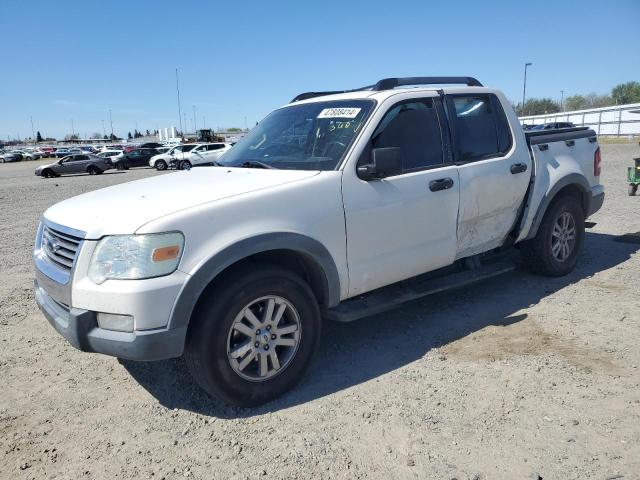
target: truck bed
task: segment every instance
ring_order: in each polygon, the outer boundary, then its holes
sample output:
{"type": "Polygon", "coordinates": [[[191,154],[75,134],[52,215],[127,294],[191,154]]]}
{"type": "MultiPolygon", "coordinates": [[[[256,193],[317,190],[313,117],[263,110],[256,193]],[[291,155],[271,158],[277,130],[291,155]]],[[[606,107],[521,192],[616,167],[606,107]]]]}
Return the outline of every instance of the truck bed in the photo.
{"type": "Polygon", "coordinates": [[[574,127],[570,128],[554,129],[534,131],[524,131],[528,146],[555,142],[573,140],[581,138],[588,138],[592,137],[596,139],[596,133],[588,127],[574,127]]]}
{"type": "Polygon", "coordinates": [[[596,132],[587,127],[567,128],[524,132],[532,159],[532,175],[530,187],[525,205],[518,241],[531,238],[536,232],[546,206],[558,189],[562,188],[565,184],[576,183],[580,184],[589,198],[585,198],[585,215],[589,216],[589,204],[590,196],[602,192],[602,187],[594,171],[594,158],[598,145],[596,132]],[[535,208],[540,205],[544,208],[535,208]]]}

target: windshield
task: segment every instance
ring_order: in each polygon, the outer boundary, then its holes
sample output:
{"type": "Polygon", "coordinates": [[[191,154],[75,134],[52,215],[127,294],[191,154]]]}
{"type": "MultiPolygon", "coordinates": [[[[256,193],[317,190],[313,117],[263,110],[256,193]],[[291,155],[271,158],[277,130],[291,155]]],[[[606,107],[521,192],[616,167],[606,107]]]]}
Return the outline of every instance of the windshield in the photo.
{"type": "Polygon", "coordinates": [[[363,125],[375,102],[368,100],[349,100],[347,101],[331,101],[302,104],[282,108],[271,113],[231,149],[218,160],[218,164],[235,167],[260,165],[280,169],[311,170],[334,170],[363,125]]]}

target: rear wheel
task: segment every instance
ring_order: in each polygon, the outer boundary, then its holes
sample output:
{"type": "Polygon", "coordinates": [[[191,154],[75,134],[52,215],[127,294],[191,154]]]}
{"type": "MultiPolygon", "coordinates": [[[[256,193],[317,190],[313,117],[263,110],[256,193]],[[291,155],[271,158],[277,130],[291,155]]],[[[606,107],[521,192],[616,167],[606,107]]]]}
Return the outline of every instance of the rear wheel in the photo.
{"type": "Polygon", "coordinates": [[[550,276],[562,276],[571,272],[574,268],[581,252],[584,240],[584,213],[578,199],[573,196],[563,196],[555,201],[546,212],[535,238],[525,243],[522,248],[523,257],[528,268],[534,272],[550,276]]]}
{"type": "Polygon", "coordinates": [[[159,160],[155,162],[155,167],[158,171],[162,171],[167,169],[167,163],[163,160],[159,160]]]}
{"type": "Polygon", "coordinates": [[[187,364],[193,377],[206,392],[220,398],[228,404],[248,407],[263,404],[279,396],[294,386],[306,370],[319,343],[321,323],[318,305],[309,286],[297,275],[273,265],[260,263],[235,272],[218,282],[215,290],[205,291],[205,296],[191,320],[185,353],[187,364]]]}
{"type": "Polygon", "coordinates": [[[116,165],[116,169],[120,171],[124,170],[125,168],[123,162],[117,162],[116,165]]]}
{"type": "Polygon", "coordinates": [[[184,160],[179,163],[179,167],[177,167],[181,170],[190,170],[192,167],[191,163],[187,160],[184,160]]]}
{"type": "Polygon", "coordinates": [[[99,169],[96,167],[92,165],[88,167],[87,172],[91,175],[95,175],[100,173],[99,169]]]}
{"type": "Polygon", "coordinates": [[[629,184],[628,189],[628,195],[630,196],[635,196],[638,188],[638,184],[629,184]]]}

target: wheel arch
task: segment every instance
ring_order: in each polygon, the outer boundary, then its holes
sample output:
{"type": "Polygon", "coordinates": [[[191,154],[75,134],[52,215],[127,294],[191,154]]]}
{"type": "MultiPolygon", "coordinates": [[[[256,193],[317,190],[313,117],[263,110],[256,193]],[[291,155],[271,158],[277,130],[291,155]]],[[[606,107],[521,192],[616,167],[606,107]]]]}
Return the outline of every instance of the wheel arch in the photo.
{"type": "Polygon", "coordinates": [[[528,240],[534,238],[546,213],[556,200],[567,195],[576,197],[579,200],[586,218],[590,212],[591,192],[590,187],[585,177],[577,173],[573,173],[564,177],[557,182],[542,199],[534,217],[532,224],[526,239],[528,240]]]}
{"type": "Polygon", "coordinates": [[[287,268],[298,274],[308,282],[322,308],[334,306],[340,302],[340,282],[337,268],[329,251],[318,241],[302,234],[283,232],[264,234],[242,240],[226,248],[207,259],[189,279],[182,289],[175,303],[170,316],[168,327],[172,329],[188,325],[202,295],[215,281],[233,270],[254,262],[267,261],[287,268]]]}

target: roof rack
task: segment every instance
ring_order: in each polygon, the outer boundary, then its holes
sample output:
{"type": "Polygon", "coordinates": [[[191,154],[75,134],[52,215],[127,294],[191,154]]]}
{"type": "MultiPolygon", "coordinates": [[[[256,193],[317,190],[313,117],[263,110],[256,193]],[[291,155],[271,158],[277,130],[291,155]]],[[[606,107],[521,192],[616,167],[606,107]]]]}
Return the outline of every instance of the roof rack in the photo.
{"type": "Polygon", "coordinates": [[[347,93],[367,90],[372,88],[371,84],[370,86],[363,87],[355,89],[335,91],[311,92],[305,92],[298,95],[292,99],[291,103],[317,97],[330,95],[343,93],[347,93]]]}
{"type": "Polygon", "coordinates": [[[448,76],[446,77],[415,77],[389,78],[383,79],[377,82],[371,89],[375,91],[388,90],[400,86],[420,85],[441,84],[465,84],[468,86],[475,86],[482,87],[483,85],[476,79],[472,77],[456,77],[448,76]]]}
{"type": "Polygon", "coordinates": [[[291,101],[291,103],[317,97],[343,93],[347,93],[366,90],[377,91],[388,90],[393,89],[399,86],[422,85],[443,84],[465,84],[469,86],[475,86],[482,87],[483,85],[476,79],[472,77],[404,77],[400,78],[386,78],[379,81],[374,85],[354,89],[335,91],[313,92],[305,92],[298,95],[291,101]]]}

